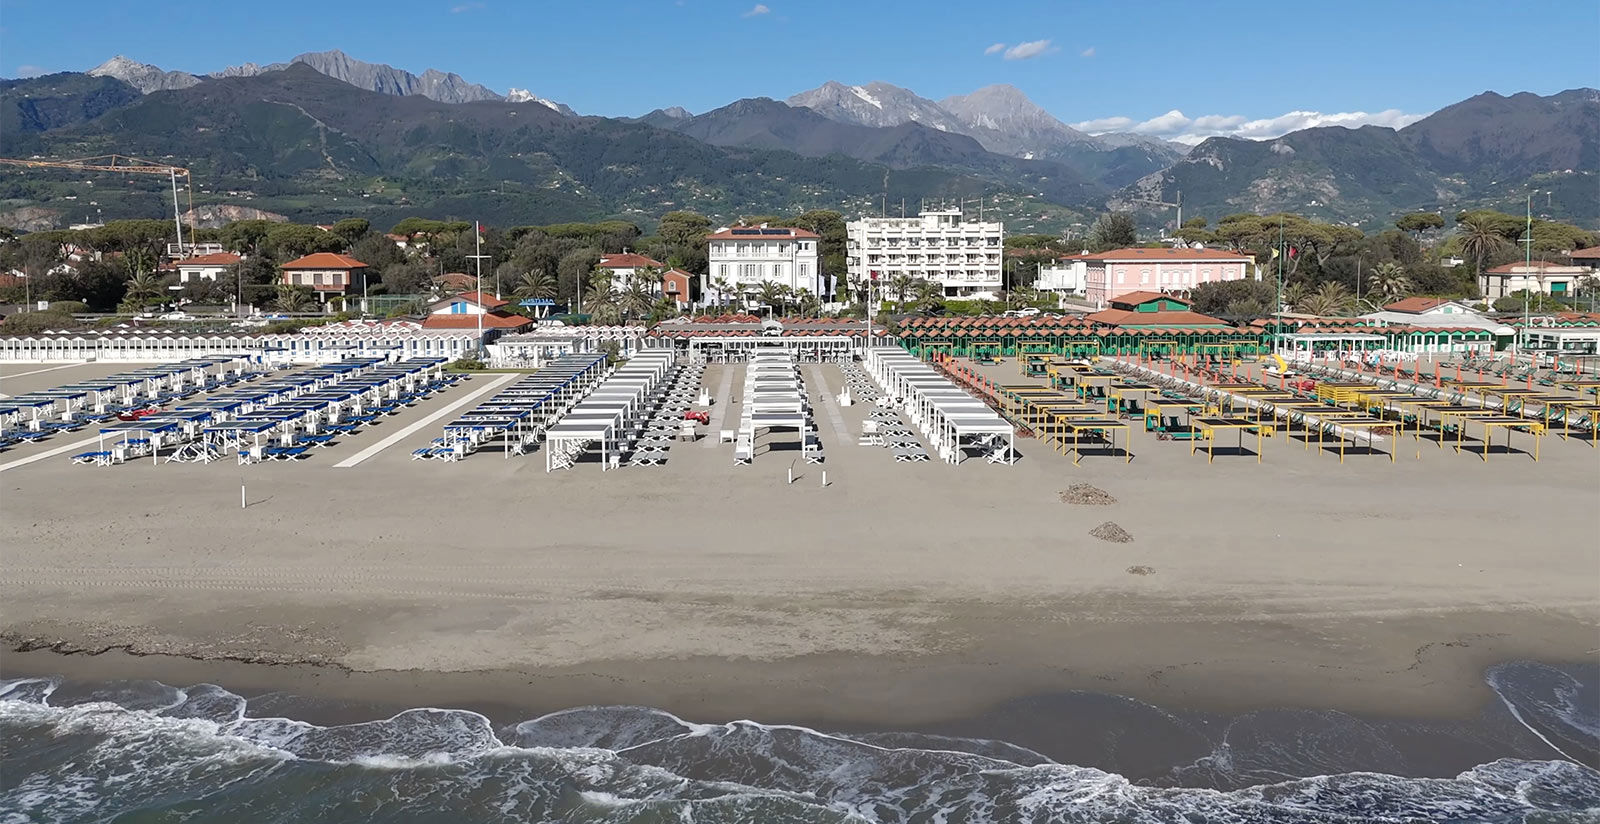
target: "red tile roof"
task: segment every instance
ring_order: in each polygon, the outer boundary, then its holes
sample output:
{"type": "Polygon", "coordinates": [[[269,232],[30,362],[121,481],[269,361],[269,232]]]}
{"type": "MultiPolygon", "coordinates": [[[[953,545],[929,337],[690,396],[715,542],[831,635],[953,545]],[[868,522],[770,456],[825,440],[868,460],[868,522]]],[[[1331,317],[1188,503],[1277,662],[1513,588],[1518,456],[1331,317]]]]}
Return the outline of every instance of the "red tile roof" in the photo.
{"type": "Polygon", "coordinates": [[[472,291],[449,298],[449,301],[466,300],[492,311],[506,305],[510,302],[488,294],[472,291]]]}
{"type": "Polygon", "coordinates": [[[625,268],[634,269],[645,267],[661,268],[664,264],[646,256],[632,253],[617,254],[603,255],[598,263],[600,267],[611,269],[625,268]]]}
{"type": "Polygon", "coordinates": [[[242,259],[239,255],[227,252],[220,252],[211,254],[192,257],[177,261],[175,266],[182,267],[210,266],[231,265],[237,263],[242,259]]]}
{"type": "Polygon", "coordinates": [[[781,231],[786,234],[770,234],[766,235],[758,234],[749,235],[743,234],[734,234],[734,229],[754,229],[760,227],[730,227],[708,235],[706,239],[715,239],[770,240],[784,240],[802,238],[820,238],[817,234],[806,230],[789,227],[765,227],[766,231],[781,231]]]}
{"type": "Polygon", "coordinates": [[[473,330],[478,328],[480,317],[483,329],[517,329],[533,325],[536,321],[527,317],[500,312],[489,312],[481,315],[473,314],[431,314],[426,316],[422,324],[424,329],[450,329],[473,330]]]}
{"type": "Polygon", "coordinates": [[[456,288],[460,288],[465,289],[476,285],[476,278],[469,274],[457,272],[450,272],[435,277],[433,280],[436,284],[441,284],[456,288]]]}
{"type": "Polygon", "coordinates": [[[283,264],[281,268],[286,269],[348,270],[368,267],[365,263],[344,255],[323,252],[311,254],[283,264]]]}
{"type": "Polygon", "coordinates": [[[1419,314],[1430,310],[1444,304],[1452,302],[1446,299],[1429,297],[1409,297],[1384,306],[1383,310],[1419,314]]]}
{"type": "Polygon", "coordinates": [[[1583,249],[1573,250],[1568,256],[1575,261],[1600,261],[1600,246],[1596,246],[1583,249]]]}
{"type": "Polygon", "coordinates": [[[1218,261],[1241,262],[1250,260],[1248,256],[1223,250],[1208,249],[1185,248],[1123,248],[1085,256],[1086,260],[1127,261],[1147,260],[1162,261],[1218,261]]]}

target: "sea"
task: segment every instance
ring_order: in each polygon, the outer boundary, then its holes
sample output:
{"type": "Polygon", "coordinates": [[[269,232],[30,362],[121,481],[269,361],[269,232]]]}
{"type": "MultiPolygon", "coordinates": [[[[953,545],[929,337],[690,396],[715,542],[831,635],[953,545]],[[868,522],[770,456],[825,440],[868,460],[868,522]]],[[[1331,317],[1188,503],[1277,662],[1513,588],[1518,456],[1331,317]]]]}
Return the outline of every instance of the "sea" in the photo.
{"type": "Polygon", "coordinates": [[[1351,824],[1355,822],[1600,822],[1600,667],[1511,662],[1490,668],[1483,676],[1497,698],[1478,718],[1459,722],[1382,720],[1329,711],[1266,710],[1230,716],[1174,712],[1112,694],[1066,693],[1011,702],[988,715],[923,731],[823,730],[768,721],[701,722],[646,707],[581,707],[499,725],[477,711],[411,708],[385,718],[322,723],[294,719],[295,697],[269,693],[248,699],[217,685],[173,686],[147,681],[88,683],[24,677],[0,682],[0,822],[237,822],[547,822],[927,822],[1108,822],[1181,824],[1351,824]]]}

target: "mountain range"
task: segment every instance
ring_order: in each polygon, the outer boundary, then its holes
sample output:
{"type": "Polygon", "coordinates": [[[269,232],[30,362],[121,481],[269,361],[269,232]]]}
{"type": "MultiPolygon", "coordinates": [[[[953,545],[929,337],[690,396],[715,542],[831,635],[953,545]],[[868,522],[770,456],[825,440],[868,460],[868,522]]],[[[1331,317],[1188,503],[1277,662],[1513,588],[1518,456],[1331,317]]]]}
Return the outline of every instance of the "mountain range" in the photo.
{"type": "Polygon", "coordinates": [[[1580,88],[1545,96],[1522,92],[1508,97],[1489,91],[1440,110],[1402,129],[1321,127],[1295,131],[1268,142],[1213,137],[1197,145],[1183,160],[1116,193],[1108,203],[1113,208],[1136,208],[1146,200],[1170,202],[1181,192],[1189,214],[1225,214],[1239,212],[1308,211],[1336,221],[1356,222],[1403,209],[1445,211],[1484,206],[1510,211],[1530,194],[1542,194],[1550,215],[1593,225],[1600,216],[1600,198],[1595,197],[1600,170],[1600,90],[1580,88]]]}
{"type": "MultiPolygon", "coordinates": [[[[329,50],[266,66],[244,64],[205,76],[169,71],[117,57],[90,71],[0,82],[0,125],[9,155],[73,156],[111,152],[182,159],[211,197],[308,220],[363,215],[476,216],[517,223],[613,217],[644,221],[672,209],[688,208],[726,217],[824,207],[850,212],[883,209],[902,199],[978,197],[1020,231],[1060,231],[1104,208],[1127,209],[1153,224],[1173,215],[1155,204],[1182,198],[1186,217],[1281,209],[1348,223],[1385,223],[1400,211],[1501,207],[1537,188],[1547,216],[1600,225],[1600,204],[1593,195],[1600,172],[1600,91],[1577,89],[1549,96],[1485,92],[1401,129],[1324,127],[1297,131],[1266,142],[1214,136],[1191,149],[1134,133],[1088,135],[1063,123],[1012,86],[998,85],[935,101],[888,83],[828,83],[782,100],[750,97],[698,115],[674,106],[633,118],[580,117],[569,107],[518,88],[503,94],[432,68],[419,75],[329,50]]],[[[67,180],[0,174],[0,201],[7,207],[62,208],[79,195],[67,180]]],[[[149,210],[132,202],[136,187],[94,190],[97,210],[149,210]]]]}
{"type": "MultiPolygon", "coordinates": [[[[815,157],[757,146],[719,146],[640,122],[564,115],[546,106],[490,100],[450,105],[418,95],[385,94],[356,88],[298,62],[282,70],[208,80],[183,89],[152,92],[91,118],[58,117],[49,127],[8,138],[8,154],[65,157],[120,153],[182,160],[198,182],[196,202],[242,204],[305,220],[360,215],[382,224],[408,216],[477,217],[500,226],[620,217],[645,222],[675,208],[722,216],[833,207],[853,212],[882,208],[892,199],[987,197],[991,208],[1016,207],[1012,215],[1057,223],[1084,216],[1030,190],[1013,169],[998,169],[991,174],[933,166],[898,169],[837,154],[815,157]]],[[[148,215],[157,205],[155,180],[116,186],[86,184],[81,173],[0,171],[0,199],[11,207],[52,205],[71,216],[77,198],[90,194],[105,217],[148,215]]],[[[71,74],[12,81],[0,100],[0,112],[38,105],[37,94],[62,87],[71,74]]],[[[51,108],[87,115],[59,100],[51,108]]]]}
{"type": "Polygon", "coordinates": [[[512,88],[507,95],[501,95],[481,85],[468,82],[458,75],[429,68],[419,75],[384,64],[371,63],[354,58],[339,50],[299,54],[286,63],[261,64],[249,63],[229,67],[202,77],[184,72],[168,71],[119,55],[88,71],[90,75],[116,78],[128,83],[143,93],[188,88],[210,78],[246,77],[283,70],[292,64],[304,64],[325,75],[367,90],[398,96],[418,95],[445,103],[463,103],[488,100],[515,102],[537,102],[564,114],[575,114],[572,110],[559,103],[535,96],[526,90],[512,88]]]}

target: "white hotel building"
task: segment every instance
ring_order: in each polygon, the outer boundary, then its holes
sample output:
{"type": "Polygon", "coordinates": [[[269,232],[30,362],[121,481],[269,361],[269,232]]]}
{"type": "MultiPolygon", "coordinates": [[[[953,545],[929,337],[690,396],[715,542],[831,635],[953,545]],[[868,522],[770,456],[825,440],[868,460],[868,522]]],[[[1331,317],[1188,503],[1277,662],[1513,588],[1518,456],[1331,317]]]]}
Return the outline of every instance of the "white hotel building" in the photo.
{"type": "Polygon", "coordinates": [[[1004,224],[1000,222],[963,221],[961,210],[928,211],[911,218],[870,217],[848,223],[847,269],[852,279],[869,280],[875,271],[880,283],[902,274],[942,285],[947,298],[998,292],[1002,287],[1004,224]]]}
{"type": "Polygon", "coordinates": [[[709,273],[701,289],[703,295],[712,295],[719,281],[727,281],[735,291],[748,299],[757,294],[764,282],[775,282],[796,291],[804,289],[821,298],[828,294],[820,270],[819,235],[806,230],[783,227],[771,227],[764,224],[758,227],[741,227],[723,228],[708,236],[709,273]]]}

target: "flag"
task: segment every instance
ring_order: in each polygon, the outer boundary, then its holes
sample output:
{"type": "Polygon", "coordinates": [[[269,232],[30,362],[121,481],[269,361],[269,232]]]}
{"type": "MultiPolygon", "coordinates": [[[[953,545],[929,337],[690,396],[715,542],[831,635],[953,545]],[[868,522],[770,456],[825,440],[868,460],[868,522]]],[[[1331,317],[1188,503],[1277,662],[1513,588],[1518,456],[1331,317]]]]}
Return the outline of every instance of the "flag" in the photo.
{"type": "Polygon", "coordinates": [[[1278,248],[1274,248],[1271,253],[1271,259],[1275,259],[1279,257],[1280,251],[1278,248]]]}
{"type": "Polygon", "coordinates": [[[877,280],[879,274],[877,270],[870,270],[869,272],[871,280],[877,280]]]}
{"type": "Polygon", "coordinates": [[[1294,259],[1297,255],[1298,251],[1296,247],[1290,246],[1288,250],[1288,255],[1290,259],[1294,259]]]}

